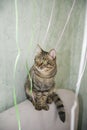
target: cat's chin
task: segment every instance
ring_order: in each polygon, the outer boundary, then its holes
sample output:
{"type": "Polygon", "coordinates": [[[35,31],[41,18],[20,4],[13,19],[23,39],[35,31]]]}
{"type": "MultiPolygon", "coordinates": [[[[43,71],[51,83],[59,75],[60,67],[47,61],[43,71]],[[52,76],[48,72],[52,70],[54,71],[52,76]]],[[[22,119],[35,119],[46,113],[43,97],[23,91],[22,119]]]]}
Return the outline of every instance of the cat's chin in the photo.
{"type": "Polygon", "coordinates": [[[43,68],[35,66],[35,67],[39,72],[43,72],[46,71],[46,68],[43,68]]]}

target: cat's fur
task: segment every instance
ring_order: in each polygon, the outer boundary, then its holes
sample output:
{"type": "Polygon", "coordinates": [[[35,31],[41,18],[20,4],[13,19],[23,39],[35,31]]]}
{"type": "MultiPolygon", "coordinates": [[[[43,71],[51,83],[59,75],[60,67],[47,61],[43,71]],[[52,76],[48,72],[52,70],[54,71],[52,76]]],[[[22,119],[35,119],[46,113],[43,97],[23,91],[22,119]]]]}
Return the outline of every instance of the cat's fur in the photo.
{"type": "Polygon", "coordinates": [[[30,75],[32,79],[32,91],[33,97],[30,93],[30,89],[31,85],[29,78],[29,77],[28,75],[25,83],[25,90],[27,98],[32,102],[35,107],[35,109],[40,110],[44,109],[45,110],[49,110],[49,105],[47,104],[51,104],[54,100],[55,105],[56,103],[56,108],[57,108],[60,119],[64,122],[65,122],[65,111],[64,106],[61,100],[58,95],[57,93],[56,95],[55,88],[55,83],[54,79],[57,72],[56,57],[56,53],[54,49],[53,49],[48,52],[45,51],[40,48],[40,46],[38,46],[38,52],[36,56],[35,57],[34,64],[31,68],[30,71],[30,75]]]}

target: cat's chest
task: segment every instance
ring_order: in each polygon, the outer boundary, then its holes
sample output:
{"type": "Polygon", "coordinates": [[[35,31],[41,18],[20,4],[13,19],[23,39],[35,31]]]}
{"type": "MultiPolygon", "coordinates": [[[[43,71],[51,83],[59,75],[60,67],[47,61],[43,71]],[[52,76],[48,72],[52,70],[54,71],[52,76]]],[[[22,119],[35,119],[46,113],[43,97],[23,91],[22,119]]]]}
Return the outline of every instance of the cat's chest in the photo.
{"type": "Polygon", "coordinates": [[[53,78],[47,79],[49,78],[43,78],[39,76],[38,76],[35,74],[33,74],[32,79],[33,84],[33,88],[34,88],[40,91],[43,91],[51,89],[53,86],[54,88],[54,85],[55,83],[53,78]]]}

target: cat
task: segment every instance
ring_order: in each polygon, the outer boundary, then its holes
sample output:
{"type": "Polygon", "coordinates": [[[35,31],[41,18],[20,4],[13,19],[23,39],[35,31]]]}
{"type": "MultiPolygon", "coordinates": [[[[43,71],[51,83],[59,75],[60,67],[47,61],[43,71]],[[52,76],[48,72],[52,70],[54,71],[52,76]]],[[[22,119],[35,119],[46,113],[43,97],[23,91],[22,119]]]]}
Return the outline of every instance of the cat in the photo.
{"type": "Polygon", "coordinates": [[[59,97],[57,93],[56,95],[55,82],[55,76],[57,72],[56,56],[56,52],[55,49],[53,49],[48,52],[44,51],[38,44],[38,51],[36,55],[34,60],[34,64],[31,68],[29,72],[32,79],[32,91],[33,97],[30,93],[31,84],[29,78],[29,77],[28,75],[24,86],[26,95],[29,100],[31,101],[35,108],[35,109],[40,110],[44,109],[45,110],[49,110],[49,105],[47,104],[51,104],[54,100],[54,102],[58,111],[59,116],[62,122],[65,122],[65,109],[62,101],[59,97]]]}

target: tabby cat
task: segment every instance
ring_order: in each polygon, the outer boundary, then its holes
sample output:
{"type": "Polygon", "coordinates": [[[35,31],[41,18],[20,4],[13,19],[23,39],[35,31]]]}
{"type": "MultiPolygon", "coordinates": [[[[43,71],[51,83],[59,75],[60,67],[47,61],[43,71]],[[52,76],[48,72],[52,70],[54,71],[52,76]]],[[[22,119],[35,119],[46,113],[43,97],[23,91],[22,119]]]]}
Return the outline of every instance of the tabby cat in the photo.
{"type": "Polygon", "coordinates": [[[36,55],[34,60],[34,64],[31,68],[30,71],[30,75],[32,79],[32,91],[33,97],[30,93],[30,89],[31,85],[29,78],[29,77],[28,75],[24,86],[25,87],[25,91],[27,98],[31,101],[35,108],[35,109],[40,110],[44,109],[45,110],[49,110],[49,105],[47,104],[51,104],[54,100],[54,102],[58,111],[59,116],[63,123],[64,121],[65,123],[65,111],[64,106],[62,101],[59,97],[57,93],[56,95],[55,88],[55,83],[54,79],[57,72],[56,57],[56,51],[53,49],[48,52],[44,51],[38,44],[38,51],[36,55]]]}

